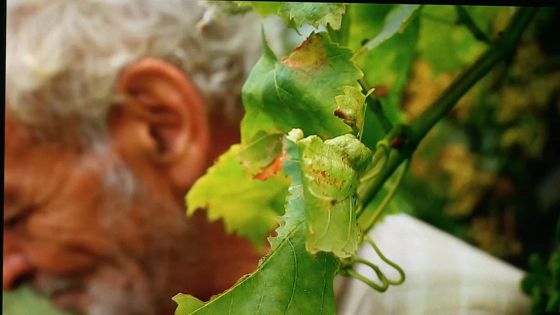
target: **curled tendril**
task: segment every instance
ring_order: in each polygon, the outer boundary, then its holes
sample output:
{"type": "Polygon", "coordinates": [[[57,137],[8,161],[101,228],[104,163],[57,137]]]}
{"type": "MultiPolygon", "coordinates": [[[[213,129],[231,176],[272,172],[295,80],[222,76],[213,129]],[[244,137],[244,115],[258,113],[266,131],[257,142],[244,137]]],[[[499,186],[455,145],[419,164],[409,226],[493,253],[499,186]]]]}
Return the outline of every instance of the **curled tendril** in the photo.
{"type": "Polygon", "coordinates": [[[385,292],[391,284],[395,286],[401,284],[406,280],[406,276],[402,268],[392,261],[387,258],[380,250],[372,239],[367,236],[364,236],[365,241],[370,244],[380,259],[393,268],[398,272],[399,276],[398,280],[393,280],[386,277],[379,267],[373,263],[359,257],[355,256],[343,263],[342,274],[346,276],[350,276],[361,281],[375,290],[381,292],[385,292]],[[353,270],[353,265],[357,263],[361,263],[371,268],[375,273],[381,284],[379,284],[353,270]]]}
{"type": "Polygon", "coordinates": [[[375,242],[370,238],[366,235],[367,236],[364,236],[365,241],[369,243],[373,248],[377,254],[384,262],[392,267],[397,271],[399,275],[399,279],[397,280],[390,280],[388,279],[389,284],[394,285],[398,285],[402,284],[405,280],[406,276],[404,272],[400,266],[394,262],[390,260],[385,256],[383,254],[377,246],[375,242]]]}

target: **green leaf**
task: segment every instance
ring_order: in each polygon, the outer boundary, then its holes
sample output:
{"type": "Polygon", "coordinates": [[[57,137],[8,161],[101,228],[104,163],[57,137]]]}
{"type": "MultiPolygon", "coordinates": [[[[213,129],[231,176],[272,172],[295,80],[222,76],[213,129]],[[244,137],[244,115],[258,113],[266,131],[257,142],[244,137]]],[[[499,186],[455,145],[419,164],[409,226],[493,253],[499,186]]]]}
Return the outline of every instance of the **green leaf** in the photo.
{"type": "Polygon", "coordinates": [[[306,251],[304,244],[305,232],[302,224],[280,243],[274,252],[263,261],[256,272],[243,279],[230,289],[222,294],[216,297],[202,307],[196,308],[196,301],[183,298],[175,300],[180,304],[175,315],[202,314],[255,314],[271,315],[282,314],[335,314],[335,302],[333,288],[334,276],[338,267],[337,261],[331,254],[323,253],[312,255],[306,251]]]}
{"type": "Polygon", "coordinates": [[[179,293],[172,298],[173,301],[177,303],[178,306],[174,313],[176,315],[186,314],[190,314],[195,311],[204,306],[204,302],[190,295],[186,294],[179,293]]]}
{"type": "Polygon", "coordinates": [[[411,21],[413,16],[417,11],[420,7],[420,5],[409,5],[403,4],[397,6],[390,11],[386,16],[383,28],[379,34],[375,37],[367,42],[363,47],[368,50],[374,49],[387,40],[394,36],[398,33],[402,33],[406,26],[411,21]]]}
{"type": "MultiPolygon", "coordinates": [[[[364,72],[365,80],[369,87],[377,88],[373,95],[379,98],[385,116],[394,124],[402,122],[404,116],[401,111],[401,104],[404,90],[409,78],[417,46],[420,25],[418,15],[413,14],[418,11],[416,6],[410,7],[405,11],[402,6],[372,5],[362,5],[351,8],[350,12],[352,21],[350,43],[351,47],[358,48],[362,40],[369,38],[384,38],[375,42],[373,49],[363,49],[361,53],[356,54],[353,60],[364,72]],[[401,16],[402,10],[407,12],[411,15],[407,17],[406,22],[402,21],[397,31],[388,36],[387,26],[382,21],[392,21],[396,18],[391,16],[401,16]]],[[[363,139],[371,148],[380,138],[379,130],[375,124],[366,124],[363,139]]]]}
{"type": "Polygon", "coordinates": [[[457,14],[453,6],[426,6],[423,10],[421,16],[421,23],[419,47],[419,52],[421,57],[426,59],[435,74],[456,71],[472,63],[477,56],[485,49],[486,45],[474,38],[470,32],[466,27],[454,25],[457,19],[457,14]],[[453,50],[448,48],[453,46],[453,50]]]}
{"type": "Polygon", "coordinates": [[[323,26],[329,25],[332,29],[336,30],[340,29],[342,18],[345,12],[345,8],[344,4],[318,3],[302,3],[280,2],[251,2],[254,11],[264,16],[275,14],[282,18],[287,25],[295,28],[299,28],[304,24],[308,24],[316,28],[323,26]]]}
{"type": "Polygon", "coordinates": [[[541,314],[545,313],[554,314],[560,313],[560,249],[556,249],[551,254],[547,262],[540,256],[535,254],[531,255],[529,262],[529,269],[521,282],[521,290],[532,297],[532,314],[541,314]]]}
{"type": "Polygon", "coordinates": [[[395,5],[377,4],[370,4],[354,3],[349,8],[349,14],[351,22],[349,33],[348,47],[354,51],[363,46],[363,44],[370,40],[382,30],[385,18],[390,11],[395,7],[395,5]]]}
{"type": "MultiPolygon", "coordinates": [[[[173,299],[179,304],[175,315],[200,314],[302,314],[336,314],[333,286],[334,277],[339,264],[332,254],[326,253],[310,254],[305,248],[305,240],[306,230],[304,222],[305,214],[298,149],[295,143],[288,139],[283,142],[288,155],[284,170],[292,179],[286,206],[286,213],[282,218],[284,222],[282,226],[277,229],[277,236],[270,239],[272,246],[272,251],[261,263],[254,273],[240,280],[235,286],[203,305],[196,298],[185,295],[178,295],[173,299]]],[[[301,132],[290,132],[291,139],[295,141],[301,137],[301,132]]]]}
{"type": "Polygon", "coordinates": [[[9,291],[3,291],[2,315],[28,315],[32,314],[51,315],[68,315],[71,313],[63,312],[55,308],[47,298],[39,295],[28,286],[21,286],[16,289],[9,291]]]}
{"type": "Polygon", "coordinates": [[[337,257],[344,258],[349,257],[355,253],[361,240],[361,233],[356,221],[356,192],[358,184],[358,175],[367,165],[371,158],[371,151],[352,135],[345,135],[323,142],[318,136],[311,136],[299,141],[298,146],[302,161],[300,165],[303,177],[307,230],[306,247],[312,254],[320,251],[333,252],[337,257]]]}
{"type": "Polygon", "coordinates": [[[254,179],[237,158],[241,147],[238,145],[234,145],[220,157],[216,164],[209,169],[206,175],[199,179],[187,194],[186,201],[189,216],[200,208],[206,208],[210,220],[224,219],[225,227],[228,233],[234,232],[251,240],[257,248],[263,249],[263,241],[266,236],[276,225],[276,218],[282,211],[287,189],[289,184],[288,179],[281,175],[271,177],[264,181],[254,179]]]}
{"type": "Polygon", "coordinates": [[[337,106],[335,99],[337,95],[344,95],[344,88],[348,86],[359,87],[356,81],[362,77],[362,73],[351,61],[351,51],[331,42],[325,33],[313,34],[289,55],[280,61],[265,47],[265,53],[253,69],[244,86],[242,95],[246,113],[242,122],[241,135],[243,144],[252,143],[256,137],[262,136],[261,132],[272,133],[280,132],[285,133],[294,128],[302,128],[306,134],[315,134],[323,138],[330,138],[350,132],[351,128],[333,113],[337,106]]]}

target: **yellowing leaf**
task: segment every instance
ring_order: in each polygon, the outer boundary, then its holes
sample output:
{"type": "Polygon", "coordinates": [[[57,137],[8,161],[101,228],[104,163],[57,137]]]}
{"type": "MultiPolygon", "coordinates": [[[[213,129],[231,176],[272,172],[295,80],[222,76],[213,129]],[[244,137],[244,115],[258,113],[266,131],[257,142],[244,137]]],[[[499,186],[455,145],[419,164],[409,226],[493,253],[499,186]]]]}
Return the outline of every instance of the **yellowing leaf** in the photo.
{"type": "Polygon", "coordinates": [[[263,172],[263,169],[272,165],[279,157],[282,151],[282,141],[283,133],[268,133],[261,131],[256,133],[251,142],[242,145],[237,155],[249,172],[253,175],[263,172]]]}
{"type": "Polygon", "coordinates": [[[209,169],[206,175],[199,179],[188,193],[186,198],[188,215],[192,214],[199,208],[206,208],[209,220],[224,219],[226,231],[230,233],[234,232],[251,240],[255,246],[262,249],[265,237],[276,226],[276,217],[281,214],[289,183],[287,178],[282,175],[273,176],[264,181],[256,179],[245,169],[237,157],[240,151],[240,145],[234,145],[220,157],[216,164],[209,169]]]}
{"type": "Polygon", "coordinates": [[[335,96],[337,107],[335,111],[335,115],[343,120],[348,125],[360,132],[362,132],[363,128],[365,111],[365,102],[366,96],[362,93],[360,89],[353,86],[346,86],[344,89],[344,95],[335,96]]]}
{"type": "Polygon", "coordinates": [[[301,157],[301,166],[307,228],[306,247],[312,254],[321,251],[333,252],[337,257],[346,258],[352,256],[356,251],[361,240],[361,233],[356,221],[356,195],[359,173],[364,170],[371,158],[371,151],[352,135],[345,135],[323,142],[318,136],[311,136],[299,141],[298,146],[301,157]]]}

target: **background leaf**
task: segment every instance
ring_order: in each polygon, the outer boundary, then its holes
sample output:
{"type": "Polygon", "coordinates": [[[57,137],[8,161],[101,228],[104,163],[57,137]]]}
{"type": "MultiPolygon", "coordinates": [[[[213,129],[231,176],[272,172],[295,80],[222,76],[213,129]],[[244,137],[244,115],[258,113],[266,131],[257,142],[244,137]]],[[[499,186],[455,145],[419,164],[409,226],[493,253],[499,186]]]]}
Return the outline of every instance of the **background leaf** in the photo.
{"type": "Polygon", "coordinates": [[[69,315],[71,313],[63,312],[55,308],[47,298],[39,295],[28,286],[21,286],[16,289],[8,291],[3,291],[2,296],[3,300],[2,305],[2,314],[7,315],[28,315],[32,314],[49,315],[69,315]]]}
{"type": "Polygon", "coordinates": [[[420,5],[410,5],[402,4],[395,7],[389,12],[385,18],[384,24],[382,30],[375,37],[364,44],[363,47],[364,49],[369,50],[373,49],[392,37],[398,33],[402,33],[404,29],[418,9],[419,9],[420,5]]]}
{"type": "MultiPolygon", "coordinates": [[[[466,27],[456,27],[457,14],[453,6],[426,6],[421,15],[421,19],[420,40],[418,44],[419,52],[421,57],[426,59],[433,70],[434,74],[459,70],[471,63],[482,51],[487,45],[475,39],[466,27]]],[[[481,19],[480,14],[476,19],[481,19]]],[[[471,9],[469,12],[476,12],[471,9]]]]}

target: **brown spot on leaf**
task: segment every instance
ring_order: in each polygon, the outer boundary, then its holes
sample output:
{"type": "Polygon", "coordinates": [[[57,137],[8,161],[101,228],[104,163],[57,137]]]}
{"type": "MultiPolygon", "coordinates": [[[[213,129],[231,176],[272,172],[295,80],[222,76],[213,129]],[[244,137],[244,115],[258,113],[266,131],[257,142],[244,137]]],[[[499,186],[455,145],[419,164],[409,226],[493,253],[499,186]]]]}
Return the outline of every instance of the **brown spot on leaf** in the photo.
{"type": "Polygon", "coordinates": [[[344,111],[339,108],[336,108],[334,112],[335,116],[336,116],[343,119],[348,119],[348,117],[346,113],[344,111]]]}
{"type": "Polygon", "coordinates": [[[284,159],[285,159],[287,155],[287,151],[284,151],[266,167],[259,173],[258,173],[252,177],[255,179],[261,180],[265,180],[272,176],[276,175],[282,168],[284,159]]]}
{"type": "Polygon", "coordinates": [[[313,34],[299,46],[293,50],[293,52],[288,56],[282,59],[282,63],[289,67],[294,68],[303,68],[316,67],[327,63],[326,53],[321,34],[313,34]]]}
{"type": "Polygon", "coordinates": [[[339,108],[336,108],[334,112],[334,115],[342,119],[347,125],[352,126],[356,125],[356,119],[350,115],[349,115],[343,110],[339,108]]]}

